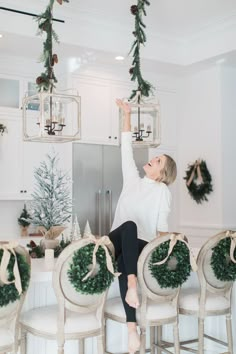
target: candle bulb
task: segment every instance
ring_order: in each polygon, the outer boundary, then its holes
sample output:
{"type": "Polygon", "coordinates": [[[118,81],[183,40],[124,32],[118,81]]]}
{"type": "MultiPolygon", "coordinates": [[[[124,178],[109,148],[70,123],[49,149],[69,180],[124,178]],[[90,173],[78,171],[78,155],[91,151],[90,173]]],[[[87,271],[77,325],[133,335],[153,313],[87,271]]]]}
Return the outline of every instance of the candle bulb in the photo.
{"type": "Polygon", "coordinates": [[[147,125],[147,132],[151,133],[151,125],[147,125]]]}
{"type": "Polygon", "coordinates": [[[134,132],[137,133],[138,131],[138,129],[136,125],[134,128],[134,132]]]}
{"type": "Polygon", "coordinates": [[[144,123],[141,123],[140,126],[140,130],[144,130],[144,123]]]}

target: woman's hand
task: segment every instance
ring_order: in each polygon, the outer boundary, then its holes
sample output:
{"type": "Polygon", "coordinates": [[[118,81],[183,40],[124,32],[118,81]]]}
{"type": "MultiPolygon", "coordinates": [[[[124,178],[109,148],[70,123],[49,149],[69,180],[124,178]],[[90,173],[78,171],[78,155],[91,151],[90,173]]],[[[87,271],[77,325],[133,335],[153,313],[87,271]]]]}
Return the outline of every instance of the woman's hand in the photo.
{"type": "Polygon", "coordinates": [[[120,99],[116,99],[116,103],[118,107],[122,110],[124,114],[130,114],[131,112],[131,108],[129,104],[130,103],[124,102],[124,101],[120,99]]]}
{"type": "Polygon", "coordinates": [[[120,108],[123,113],[123,127],[122,131],[124,132],[128,132],[131,131],[131,106],[127,103],[123,101],[120,99],[116,99],[116,103],[119,108],[120,108]]]}

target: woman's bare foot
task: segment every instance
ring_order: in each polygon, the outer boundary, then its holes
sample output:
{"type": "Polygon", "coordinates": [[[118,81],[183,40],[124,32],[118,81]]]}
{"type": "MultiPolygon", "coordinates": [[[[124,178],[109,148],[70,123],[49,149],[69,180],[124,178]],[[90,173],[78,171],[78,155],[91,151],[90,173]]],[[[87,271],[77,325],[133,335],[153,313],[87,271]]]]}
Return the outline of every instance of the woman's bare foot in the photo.
{"type": "Polygon", "coordinates": [[[128,289],[126,295],[125,300],[128,304],[130,306],[136,309],[139,307],[140,303],[139,304],[139,299],[137,291],[137,278],[134,274],[130,274],[129,276],[128,274],[128,289]]]}
{"type": "Polygon", "coordinates": [[[130,288],[132,287],[128,288],[126,295],[125,300],[128,304],[129,306],[135,308],[136,310],[139,306],[140,305],[138,296],[137,292],[137,288],[130,288]]]}
{"type": "Polygon", "coordinates": [[[128,350],[130,354],[133,354],[140,349],[140,337],[137,331],[137,328],[136,323],[128,323],[128,350]]]}

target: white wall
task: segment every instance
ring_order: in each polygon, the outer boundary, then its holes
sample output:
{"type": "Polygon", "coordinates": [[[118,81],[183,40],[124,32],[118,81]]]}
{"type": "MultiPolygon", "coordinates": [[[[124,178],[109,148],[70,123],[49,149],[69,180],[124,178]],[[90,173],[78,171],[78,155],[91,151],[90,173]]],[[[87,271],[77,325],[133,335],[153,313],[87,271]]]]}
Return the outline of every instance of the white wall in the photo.
{"type": "Polygon", "coordinates": [[[235,168],[232,162],[235,149],[235,142],[233,142],[233,136],[236,127],[235,114],[235,70],[227,68],[223,69],[219,66],[215,65],[211,67],[188,75],[180,80],[180,104],[179,129],[178,133],[179,143],[178,148],[180,181],[179,188],[180,203],[179,216],[179,228],[188,235],[198,236],[210,236],[223,229],[234,228],[236,224],[235,211],[233,205],[235,198],[235,191],[233,182],[235,181],[235,168]],[[188,193],[184,180],[185,172],[189,163],[192,163],[199,158],[205,159],[213,180],[213,187],[214,191],[209,196],[209,201],[198,204],[192,199],[188,193]]]}
{"type": "Polygon", "coordinates": [[[229,227],[227,228],[235,228],[236,222],[236,206],[235,208],[236,192],[235,184],[236,178],[236,165],[235,161],[236,147],[236,141],[235,137],[236,127],[236,68],[227,67],[223,67],[221,72],[222,88],[222,143],[223,147],[222,154],[222,173],[223,195],[223,223],[229,227]]]}

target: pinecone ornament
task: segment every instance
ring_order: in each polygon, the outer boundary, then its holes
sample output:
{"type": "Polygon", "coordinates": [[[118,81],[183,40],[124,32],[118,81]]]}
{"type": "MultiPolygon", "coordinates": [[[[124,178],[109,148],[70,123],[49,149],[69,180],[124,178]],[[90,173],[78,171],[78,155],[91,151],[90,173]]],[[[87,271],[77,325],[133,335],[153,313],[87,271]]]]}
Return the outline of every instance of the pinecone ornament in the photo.
{"type": "Polygon", "coordinates": [[[130,9],[131,13],[134,15],[136,15],[138,12],[138,6],[136,5],[132,5],[130,9]]]}

